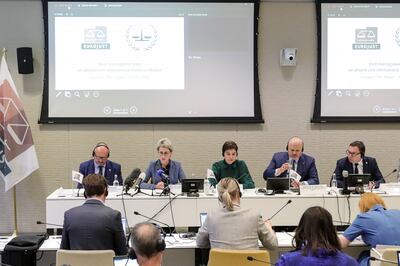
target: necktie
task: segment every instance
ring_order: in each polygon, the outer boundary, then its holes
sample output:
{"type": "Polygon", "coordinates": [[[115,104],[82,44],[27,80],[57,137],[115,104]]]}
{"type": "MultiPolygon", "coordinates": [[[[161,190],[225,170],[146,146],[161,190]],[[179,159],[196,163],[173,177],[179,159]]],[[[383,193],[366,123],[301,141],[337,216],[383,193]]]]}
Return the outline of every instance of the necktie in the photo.
{"type": "Polygon", "coordinates": [[[295,171],[296,171],[295,166],[295,160],[292,160],[292,170],[295,171]]]}
{"type": "Polygon", "coordinates": [[[103,175],[103,166],[99,166],[98,169],[99,167],[99,174],[102,175],[103,175]]]}
{"type": "Polygon", "coordinates": [[[358,170],[358,163],[355,163],[355,165],[354,174],[358,174],[359,173],[358,170]]]}

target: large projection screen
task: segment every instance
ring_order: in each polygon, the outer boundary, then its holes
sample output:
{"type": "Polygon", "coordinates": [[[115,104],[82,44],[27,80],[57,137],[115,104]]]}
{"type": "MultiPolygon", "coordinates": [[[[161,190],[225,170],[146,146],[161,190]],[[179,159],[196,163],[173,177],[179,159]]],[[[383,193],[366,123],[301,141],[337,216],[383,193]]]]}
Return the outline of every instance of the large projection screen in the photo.
{"type": "Polygon", "coordinates": [[[212,2],[146,2],[124,1],[119,2],[107,1],[49,1],[43,0],[45,32],[45,52],[46,60],[42,109],[40,123],[178,123],[182,122],[193,123],[219,122],[224,123],[263,123],[262,119],[258,81],[257,54],[257,21],[259,5],[258,1],[212,2]]]}
{"type": "Polygon", "coordinates": [[[313,122],[396,122],[400,120],[400,1],[344,1],[317,1],[317,8],[319,43],[319,59],[317,89],[314,110],[313,122]]]}

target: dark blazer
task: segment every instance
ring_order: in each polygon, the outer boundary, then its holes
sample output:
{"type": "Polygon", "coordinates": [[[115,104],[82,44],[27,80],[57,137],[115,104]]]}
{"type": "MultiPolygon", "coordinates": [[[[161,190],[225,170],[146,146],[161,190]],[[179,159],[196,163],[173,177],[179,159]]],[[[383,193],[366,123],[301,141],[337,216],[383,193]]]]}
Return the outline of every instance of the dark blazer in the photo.
{"type": "MultiPolygon", "coordinates": [[[[299,159],[297,163],[297,173],[303,177],[299,181],[307,181],[311,185],[315,184],[319,184],[319,180],[314,158],[310,156],[303,153],[299,159]]],[[[264,171],[263,176],[266,181],[270,177],[275,177],[275,170],[280,167],[289,160],[288,152],[279,152],[274,154],[272,159],[266,170],[264,171]]],[[[287,177],[287,171],[285,171],[278,177],[287,177]]]]}
{"type": "MultiPolygon", "coordinates": [[[[117,163],[107,160],[105,168],[105,177],[107,181],[108,185],[112,185],[114,180],[114,176],[116,175],[118,176],[118,180],[120,185],[123,185],[123,181],[121,171],[121,165],[117,163]]],[[[80,164],[79,171],[81,173],[86,177],[87,175],[95,173],[95,170],[94,159],[91,159],[80,164]]],[[[78,188],[82,188],[82,184],[78,184],[78,188]]]]}
{"type": "MultiPolygon", "coordinates": [[[[370,180],[375,182],[376,187],[379,187],[380,183],[384,183],[385,182],[377,164],[376,159],[371,157],[364,156],[362,160],[363,164],[363,173],[367,174],[368,173],[372,174],[371,175],[371,179],[370,180]]],[[[347,170],[349,174],[350,174],[354,173],[353,164],[349,161],[347,157],[338,160],[336,166],[335,173],[337,181],[338,187],[341,188],[343,187],[343,179],[342,172],[343,170],[347,170]]]]}
{"type": "Polygon", "coordinates": [[[114,250],[116,255],[124,255],[127,253],[126,242],[121,220],[121,213],[106,206],[100,201],[96,199],[88,199],[83,205],[70,209],[64,213],[64,220],[61,245],[60,249],[77,250],[105,250],[107,249],[114,250]]]}

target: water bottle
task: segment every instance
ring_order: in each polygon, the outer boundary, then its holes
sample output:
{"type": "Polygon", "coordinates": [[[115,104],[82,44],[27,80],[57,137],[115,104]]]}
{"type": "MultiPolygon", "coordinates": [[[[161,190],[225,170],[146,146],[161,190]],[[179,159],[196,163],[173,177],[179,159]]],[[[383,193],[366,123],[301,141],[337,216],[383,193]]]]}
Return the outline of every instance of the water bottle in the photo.
{"type": "Polygon", "coordinates": [[[336,175],[334,172],[332,176],[331,188],[337,188],[337,182],[336,175]]]}
{"type": "Polygon", "coordinates": [[[114,177],[113,186],[119,186],[120,185],[118,179],[118,175],[115,174],[114,177]]]}
{"type": "Polygon", "coordinates": [[[397,182],[400,183],[400,158],[399,160],[399,165],[397,171],[397,182]]]}
{"type": "Polygon", "coordinates": [[[207,177],[204,179],[204,192],[206,195],[211,193],[210,188],[210,183],[207,177]]]}

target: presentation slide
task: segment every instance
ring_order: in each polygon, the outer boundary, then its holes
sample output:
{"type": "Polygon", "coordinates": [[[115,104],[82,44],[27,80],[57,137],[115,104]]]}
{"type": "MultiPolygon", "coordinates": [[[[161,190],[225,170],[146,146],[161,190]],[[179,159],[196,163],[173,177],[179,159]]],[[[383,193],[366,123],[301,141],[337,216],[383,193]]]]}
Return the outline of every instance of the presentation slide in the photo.
{"type": "Polygon", "coordinates": [[[352,3],[321,3],[320,23],[321,29],[320,36],[321,40],[320,55],[320,73],[321,117],[334,117],[355,118],[359,117],[364,118],[371,117],[377,122],[376,118],[400,118],[400,3],[352,3]]]}
{"type": "Polygon", "coordinates": [[[42,122],[56,122],[59,117],[64,122],[89,122],[93,119],[132,118],[148,118],[152,121],[165,121],[170,119],[196,122],[196,118],[227,121],[262,121],[259,99],[256,50],[256,26],[258,8],[254,2],[237,2],[233,3],[221,2],[204,3],[200,2],[109,2],[47,1],[44,5],[46,44],[46,57],[45,90],[42,109],[42,122]]]}

